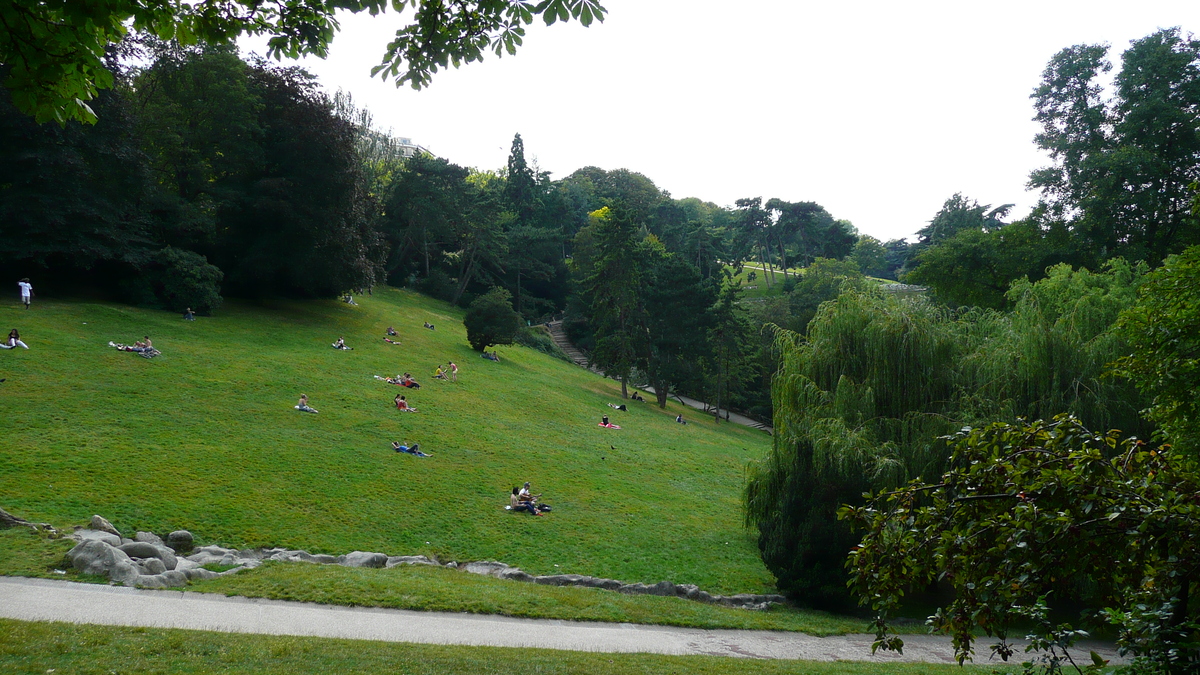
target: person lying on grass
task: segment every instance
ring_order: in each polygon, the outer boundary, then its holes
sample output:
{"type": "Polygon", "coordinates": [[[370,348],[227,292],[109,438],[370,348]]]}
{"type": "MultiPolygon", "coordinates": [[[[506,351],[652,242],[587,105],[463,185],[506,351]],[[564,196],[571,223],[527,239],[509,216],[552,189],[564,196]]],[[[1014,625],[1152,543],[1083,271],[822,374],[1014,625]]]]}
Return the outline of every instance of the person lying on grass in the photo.
{"type": "Polygon", "coordinates": [[[416,408],[411,408],[406,400],[406,396],[398,394],[394,400],[397,410],[408,412],[417,412],[416,408]]]}
{"type": "Polygon", "coordinates": [[[384,337],[383,340],[387,343],[394,345],[399,345],[402,344],[398,341],[393,340],[387,337],[384,337]]]}
{"type": "Polygon", "coordinates": [[[135,341],[134,345],[130,346],[119,343],[109,342],[109,346],[114,348],[120,351],[137,353],[146,358],[152,358],[161,354],[161,352],[154,348],[148,336],[143,340],[135,341]]]}
{"type": "Polygon", "coordinates": [[[627,411],[627,406],[624,404],[616,405],[618,404],[608,403],[608,406],[617,410],[623,411],[627,411]]]}
{"type": "Polygon", "coordinates": [[[345,345],[343,337],[339,337],[331,346],[336,349],[343,350],[351,350],[354,349],[345,345]]]}
{"type": "Polygon", "coordinates": [[[12,349],[19,346],[29,350],[28,345],[21,340],[18,330],[14,327],[10,332],[6,340],[2,343],[0,343],[0,348],[8,349],[12,349]]]}
{"type": "Polygon", "coordinates": [[[526,511],[534,515],[541,515],[535,505],[532,501],[521,501],[518,487],[513,487],[508,509],[514,511],[526,511]]]}
{"type": "Polygon", "coordinates": [[[424,328],[431,330],[435,330],[435,329],[434,325],[426,321],[425,323],[424,321],[424,328]]]}
{"type": "Polygon", "coordinates": [[[308,398],[305,394],[301,394],[298,405],[294,408],[303,412],[314,413],[318,413],[318,411],[312,408],[308,404],[308,398]]]}
{"type": "Polygon", "coordinates": [[[373,377],[378,380],[384,381],[390,384],[399,386],[403,386],[403,381],[402,376],[396,376],[395,378],[383,376],[374,375],[373,377]]]}
{"type": "Polygon", "coordinates": [[[500,361],[498,355],[494,352],[488,352],[484,350],[480,357],[499,363],[500,361]]]}
{"type": "Polygon", "coordinates": [[[427,454],[419,451],[419,444],[414,444],[411,446],[403,445],[397,441],[393,441],[392,446],[395,452],[400,453],[402,452],[414,455],[418,457],[429,457],[433,455],[427,454]]]}

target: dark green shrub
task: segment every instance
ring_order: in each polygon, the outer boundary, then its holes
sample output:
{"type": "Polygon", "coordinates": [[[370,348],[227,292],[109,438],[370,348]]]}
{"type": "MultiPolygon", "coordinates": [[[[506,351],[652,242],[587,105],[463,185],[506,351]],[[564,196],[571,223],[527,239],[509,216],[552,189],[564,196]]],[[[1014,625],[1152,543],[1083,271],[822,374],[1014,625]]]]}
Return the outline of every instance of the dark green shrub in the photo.
{"type": "Polygon", "coordinates": [[[161,308],[181,312],[190,307],[197,313],[208,315],[221,305],[220,285],[224,275],[220,269],[208,263],[205,257],[193,252],[168,246],[150,255],[138,268],[137,275],[120,284],[125,300],[136,305],[161,308]]]}
{"type": "Polygon", "coordinates": [[[468,341],[475,350],[482,351],[492,345],[512,343],[517,334],[519,317],[511,306],[511,296],[507,290],[497,287],[472,302],[463,322],[466,328],[468,341]]]}

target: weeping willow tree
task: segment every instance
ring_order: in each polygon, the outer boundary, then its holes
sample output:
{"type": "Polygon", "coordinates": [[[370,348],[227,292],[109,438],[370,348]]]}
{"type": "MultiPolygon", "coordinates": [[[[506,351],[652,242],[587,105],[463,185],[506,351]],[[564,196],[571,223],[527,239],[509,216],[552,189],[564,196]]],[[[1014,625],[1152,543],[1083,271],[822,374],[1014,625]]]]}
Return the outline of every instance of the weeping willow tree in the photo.
{"type": "Polygon", "coordinates": [[[970,402],[981,416],[1008,423],[1017,417],[1048,420],[1059,413],[1071,412],[1092,429],[1120,429],[1127,434],[1148,437],[1152,428],[1139,414],[1146,404],[1129,380],[1108,375],[1113,363],[1129,352],[1129,344],[1113,327],[1121,311],[1133,305],[1147,269],[1144,263],[1133,265],[1122,259],[1112,259],[1097,274],[1062,264],[1047,269],[1048,277],[1032,284],[1026,278],[1013,282],[1007,296],[1015,309],[989,330],[977,332],[970,358],[964,364],[964,373],[973,386],[970,402]]]}
{"type": "Polygon", "coordinates": [[[1133,303],[1142,270],[1114,260],[1100,274],[1061,266],[1037,283],[1017,281],[1009,292],[1016,305],[1011,315],[988,310],[951,310],[921,298],[900,297],[875,290],[849,290],[821,307],[804,334],[774,329],[780,364],[772,385],[775,437],[771,453],[749,469],[745,496],[747,525],[757,528],[763,560],[777,577],[779,588],[800,602],[832,608],[847,602],[843,562],[858,538],[835,515],[840,505],[857,503],[863,493],[942,473],[949,452],[940,438],[964,426],[1073,412],[1090,425],[1125,425],[1124,429],[1144,430],[1135,413],[1146,405],[1128,383],[1105,375],[1107,365],[1119,358],[1125,345],[1111,328],[1121,310],[1133,303]]]}

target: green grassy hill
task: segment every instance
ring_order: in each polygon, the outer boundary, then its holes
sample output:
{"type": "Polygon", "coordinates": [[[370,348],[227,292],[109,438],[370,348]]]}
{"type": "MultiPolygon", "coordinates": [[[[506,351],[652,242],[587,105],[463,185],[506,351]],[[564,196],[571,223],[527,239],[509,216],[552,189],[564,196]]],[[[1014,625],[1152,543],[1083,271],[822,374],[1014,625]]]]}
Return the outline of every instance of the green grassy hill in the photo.
{"type": "Polygon", "coordinates": [[[0,457],[0,506],[23,517],[69,527],[100,513],[125,532],[189,529],[200,542],[242,547],[281,546],[331,554],[362,550],[401,554],[426,553],[453,560],[497,559],[537,574],[571,572],[631,581],[693,583],[713,592],[760,592],[773,585],[741,520],[740,497],[745,463],[764,454],[770,439],[760,432],[701,419],[696,411],[683,411],[693,424],[674,424],[679,408],[637,404],[626,414],[605,406],[618,400],[619,385],[570,364],[521,347],[500,347],[501,364],[483,360],[467,346],[459,309],[406,291],[383,288],[354,307],[335,301],[251,303],[230,302],[214,317],[184,323],[178,315],[106,303],[38,301],[30,312],[13,303],[0,308],[0,329],[18,328],[31,349],[0,352],[0,457]],[[555,511],[540,518],[504,511],[511,488],[528,479],[555,511]],[[152,360],[108,348],[109,340],[128,343],[148,333],[164,355],[152,360]],[[371,378],[411,371],[424,386],[413,392],[371,378]],[[391,452],[390,440],[417,442],[434,457],[423,459],[391,452]],[[462,368],[458,383],[433,381],[432,370],[450,359],[462,368]],[[398,413],[390,403],[397,392],[406,392],[419,414],[398,413]],[[317,416],[293,410],[299,394],[308,394],[317,416]],[[605,412],[625,428],[615,432],[596,426],[605,412]],[[381,341],[387,325],[396,327],[400,347],[381,341]],[[328,346],[340,335],[356,350],[343,353],[328,346]]]}

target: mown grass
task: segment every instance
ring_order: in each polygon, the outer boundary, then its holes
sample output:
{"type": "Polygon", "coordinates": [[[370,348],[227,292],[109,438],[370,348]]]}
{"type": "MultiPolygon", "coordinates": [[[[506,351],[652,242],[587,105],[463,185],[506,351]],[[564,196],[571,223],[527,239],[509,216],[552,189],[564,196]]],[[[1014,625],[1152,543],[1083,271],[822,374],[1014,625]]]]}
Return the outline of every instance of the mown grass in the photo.
{"type": "Polygon", "coordinates": [[[385,570],[299,564],[267,563],[258,569],[219,579],[193,583],[190,590],[269,599],[414,610],[507,615],[515,617],[634,623],[707,628],[789,630],[822,636],[867,632],[867,620],[793,608],[777,608],[767,611],[750,611],[721,607],[678,598],[627,595],[599,589],[559,587],[495,579],[448,569],[422,566],[403,566],[385,570]]]}
{"type": "Polygon", "coordinates": [[[277,673],[392,672],[410,675],[473,675],[525,673],[632,675],[773,675],[780,674],[855,675],[886,672],[897,675],[1016,672],[1016,667],[968,666],[961,668],[955,665],[751,660],[725,657],[589,653],[531,649],[442,646],[284,636],[240,635],[185,630],[130,628],[39,622],[24,622],[0,619],[0,672],[27,675],[55,672],[85,675],[122,672],[194,675],[213,673],[277,673]]]}
{"type": "Polygon", "coordinates": [[[768,592],[774,584],[741,520],[740,497],[745,464],[764,454],[770,439],[760,432],[704,420],[683,427],[672,422],[678,411],[640,403],[624,414],[604,405],[618,400],[618,384],[524,347],[499,347],[502,364],[482,360],[467,345],[458,309],[405,291],[381,288],[354,307],[336,301],[229,303],[214,317],[184,323],[178,315],[101,302],[44,300],[27,312],[15,304],[0,307],[0,328],[18,327],[31,349],[0,352],[0,416],[0,506],[24,518],[63,525],[82,524],[98,512],[126,532],[190,529],[200,543],[242,547],[281,546],[335,554],[358,550],[431,555],[444,560],[501,560],[536,574],[571,572],[632,581],[694,583],[714,593],[768,592]],[[539,518],[504,511],[511,487],[529,479],[556,510],[539,518]],[[420,414],[397,414],[390,402],[399,389],[371,378],[410,370],[425,386],[408,394],[420,414]],[[151,360],[107,348],[108,340],[130,342],[149,333],[164,356],[151,360]],[[454,359],[462,370],[459,383],[436,382],[429,376],[437,363],[454,359]],[[422,459],[391,452],[390,440],[417,442],[434,457],[422,459]],[[308,393],[318,416],[293,410],[300,393],[308,393]],[[607,412],[624,430],[601,430],[595,424],[607,412]],[[395,325],[401,347],[381,341],[386,326],[395,325]],[[339,352],[328,345],[341,335],[356,351],[339,352]]]}

